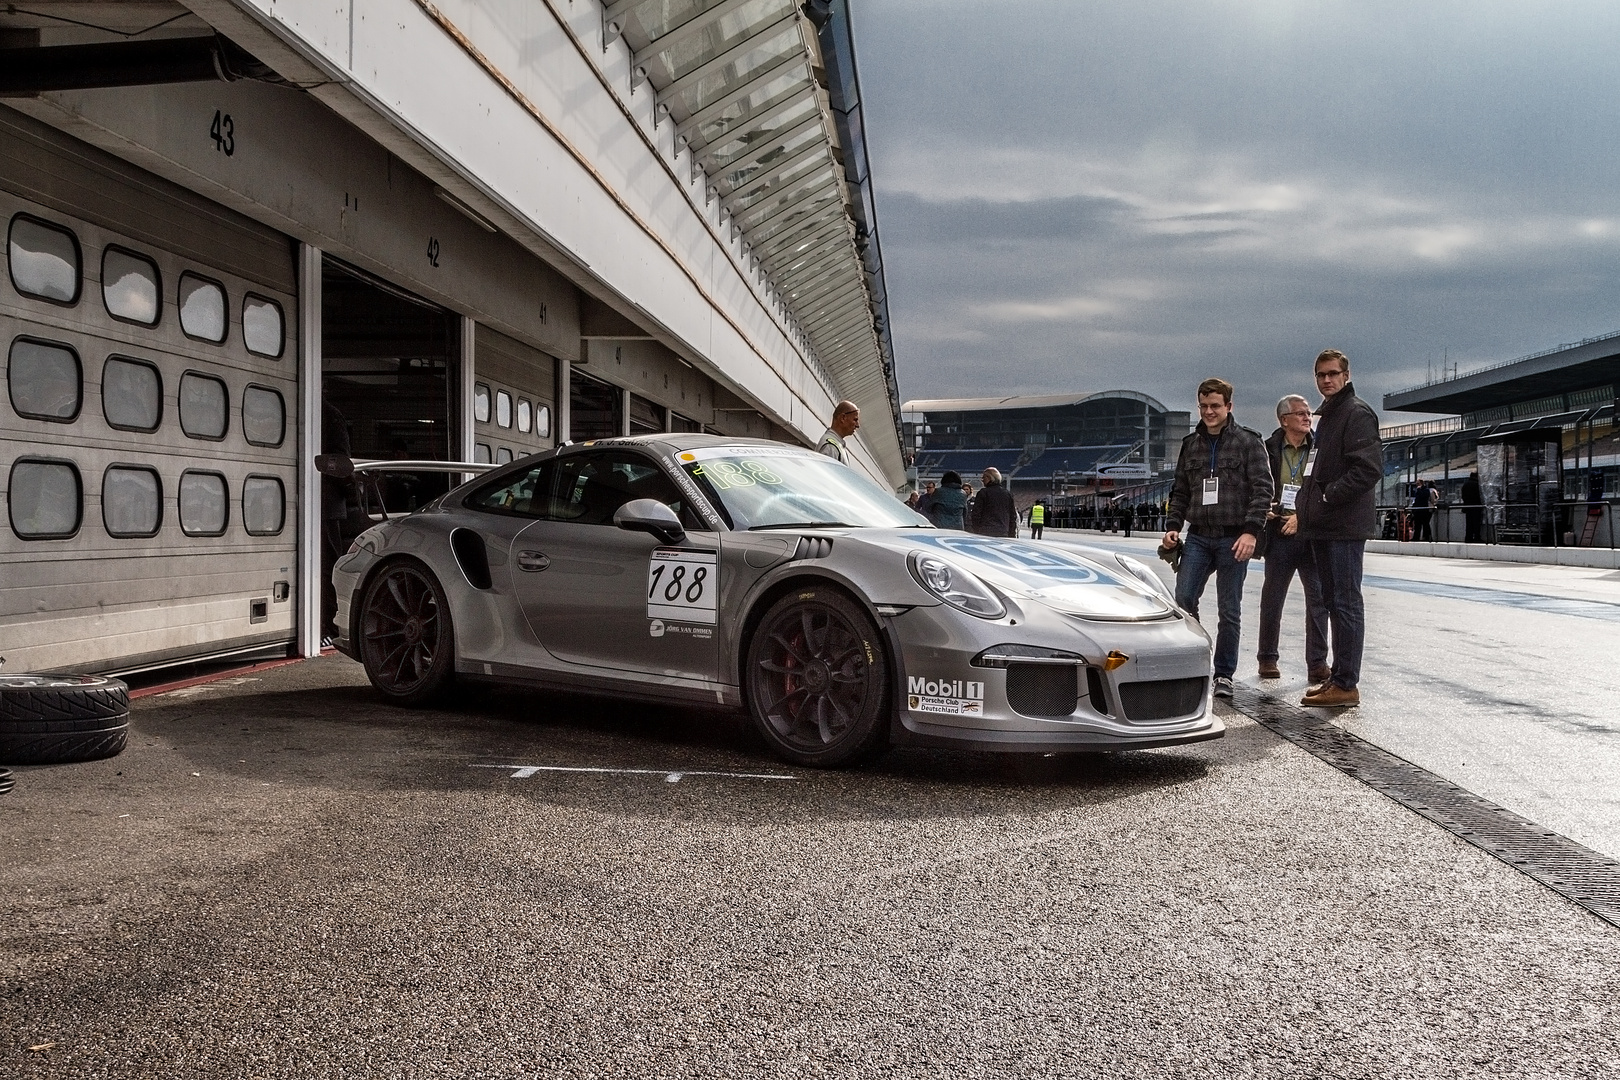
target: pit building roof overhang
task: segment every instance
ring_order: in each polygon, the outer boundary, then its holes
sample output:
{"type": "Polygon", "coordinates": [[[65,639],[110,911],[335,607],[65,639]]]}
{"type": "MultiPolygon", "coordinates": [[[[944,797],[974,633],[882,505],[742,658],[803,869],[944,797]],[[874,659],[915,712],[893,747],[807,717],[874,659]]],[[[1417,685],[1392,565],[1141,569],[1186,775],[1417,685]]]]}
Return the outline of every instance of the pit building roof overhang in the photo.
{"type": "Polygon", "coordinates": [[[632,51],[632,84],[651,88],[660,114],[674,125],[674,137],[708,178],[708,197],[719,200],[751,258],[765,271],[839,393],[863,408],[869,430],[877,416],[889,417],[898,435],[899,411],[883,269],[847,0],[623,0],[606,0],[603,10],[604,40],[623,39],[632,51]]]}

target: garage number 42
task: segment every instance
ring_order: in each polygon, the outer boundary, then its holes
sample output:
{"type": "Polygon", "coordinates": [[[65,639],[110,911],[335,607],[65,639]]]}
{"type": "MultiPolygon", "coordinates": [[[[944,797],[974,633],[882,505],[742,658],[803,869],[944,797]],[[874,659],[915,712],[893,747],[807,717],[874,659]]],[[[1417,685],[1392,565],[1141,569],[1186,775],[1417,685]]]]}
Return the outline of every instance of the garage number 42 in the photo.
{"type": "Polygon", "coordinates": [[[713,624],[717,622],[718,571],[715,553],[672,549],[657,549],[651,553],[648,569],[647,618],[681,622],[713,624]]]}

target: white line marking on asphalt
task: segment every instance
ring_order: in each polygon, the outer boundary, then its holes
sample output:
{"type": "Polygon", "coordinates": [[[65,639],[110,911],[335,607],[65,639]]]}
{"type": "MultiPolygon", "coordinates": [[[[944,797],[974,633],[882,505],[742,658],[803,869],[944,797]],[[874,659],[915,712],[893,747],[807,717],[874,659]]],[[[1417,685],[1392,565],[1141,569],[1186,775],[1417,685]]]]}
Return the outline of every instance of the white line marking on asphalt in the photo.
{"type": "Polygon", "coordinates": [[[595,767],[575,767],[507,764],[474,764],[469,767],[512,770],[511,780],[527,779],[541,772],[614,774],[663,776],[667,783],[678,783],[685,777],[698,776],[775,781],[801,779],[797,776],[784,774],[759,774],[721,771],[646,769],[595,767]]]}

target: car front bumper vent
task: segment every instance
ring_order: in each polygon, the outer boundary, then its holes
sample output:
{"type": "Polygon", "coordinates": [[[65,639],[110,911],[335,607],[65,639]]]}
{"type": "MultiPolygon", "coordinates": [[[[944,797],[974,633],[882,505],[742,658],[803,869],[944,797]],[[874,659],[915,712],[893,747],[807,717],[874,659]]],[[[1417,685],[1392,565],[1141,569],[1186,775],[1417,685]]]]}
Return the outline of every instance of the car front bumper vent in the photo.
{"type": "Polygon", "coordinates": [[[1119,685],[1118,690],[1125,717],[1132,721],[1155,721],[1190,715],[1199,712],[1207,690],[1207,679],[1203,677],[1188,678],[1125,683],[1119,685]]]}

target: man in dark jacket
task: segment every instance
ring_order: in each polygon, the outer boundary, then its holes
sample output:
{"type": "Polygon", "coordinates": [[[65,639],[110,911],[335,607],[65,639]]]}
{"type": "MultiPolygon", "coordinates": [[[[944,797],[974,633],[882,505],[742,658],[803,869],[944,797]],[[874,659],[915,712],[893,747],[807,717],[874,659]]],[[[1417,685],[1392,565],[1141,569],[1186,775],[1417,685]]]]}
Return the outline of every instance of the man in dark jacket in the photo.
{"type": "Polygon", "coordinates": [[[1242,592],[1248,561],[1265,526],[1273,487],[1266,450],[1259,434],[1238,425],[1231,417],[1232,384],[1220,379],[1206,379],[1198,388],[1199,426],[1183,440],[1173,483],[1164,544],[1172,548],[1182,541],[1180,531],[1184,522],[1192,529],[1184,544],[1176,586],[1176,603],[1196,619],[1199,601],[1211,574],[1216,574],[1219,625],[1214,660],[1215,696],[1230,698],[1239,649],[1242,592]]]}
{"type": "Polygon", "coordinates": [[[1316,445],[1308,459],[1297,501],[1300,535],[1310,542],[1332,631],[1332,668],[1329,680],[1311,687],[1301,704],[1329,707],[1359,704],[1359,681],[1365,638],[1365,614],[1361,589],[1365,542],[1376,534],[1375,491],[1384,474],[1377,413],[1354,393],[1348,358],[1340,350],[1323,350],[1315,362],[1316,386],[1325,399],[1317,411],[1316,445]]]}
{"type": "Polygon", "coordinates": [[[1465,543],[1482,543],[1483,519],[1482,491],[1477,472],[1472,472],[1461,485],[1460,498],[1464,513],[1466,530],[1465,543]]]}
{"type": "Polygon", "coordinates": [[[983,486],[973,501],[971,516],[971,531],[977,534],[1016,538],[1018,513],[1013,497],[1005,485],[998,469],[992,467],[984,470],[982,476],[983,486]]]}
{"type": "Polygon", "coordinates": [[[1322,604],[1317,572],[1309,544],[1298,535],[1297,498],[1302,483],[1305,464],[1314,445],[1311,429],[1312,410],[1304,396],[1289,394],[1278,402],[1276,411],[1280,427],[1265,441],[1275,490],[1268,520],[1257,659],[1259,677],[1273,679],[1282,677],[1278,667],[1281,616],[1293,578],[1297,571],[1304,592],[1306,621],[1305,652],[1310,684],[1325,682],[1332,672],[1328,665],[1328,616],[1322,604]]]}
{"type": "Polygon", "coordinates": [[[966,506],[966,497],[962,489],[961,477],[956,471],[948,471],[943,474],[940,485],[929,504],[928,516],[937,528],[962,530],[966,528],[965,514],[966,506]]]}

